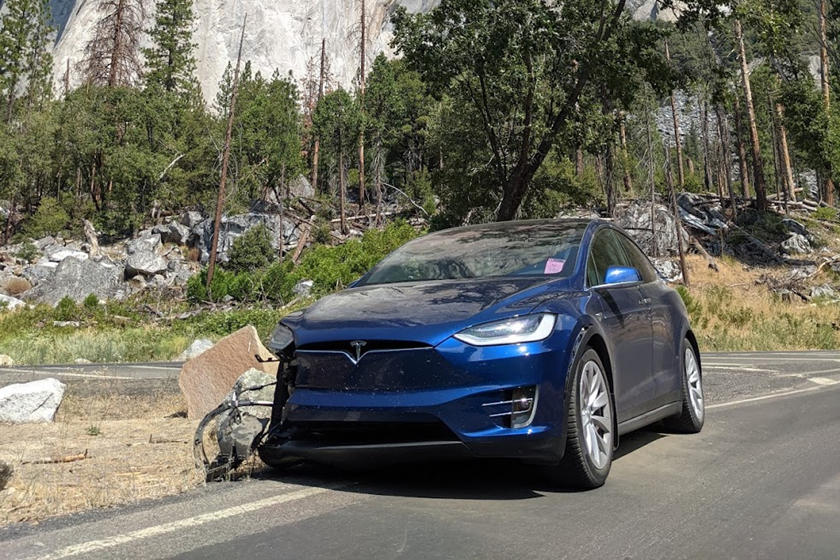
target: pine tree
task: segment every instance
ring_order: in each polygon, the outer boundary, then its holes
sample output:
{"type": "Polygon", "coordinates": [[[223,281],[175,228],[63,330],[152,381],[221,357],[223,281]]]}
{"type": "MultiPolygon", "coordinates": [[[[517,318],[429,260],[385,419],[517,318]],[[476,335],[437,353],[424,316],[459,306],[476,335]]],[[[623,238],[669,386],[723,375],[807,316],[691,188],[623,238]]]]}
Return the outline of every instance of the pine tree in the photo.
{"type": "Polygon", "coordinates": [[[196,63],[193,53],[196,44],[192,42],[193,28],[195,19],[192,0],[158,0],[156,6],[156,19],[154,27],[149,31],[153,46],[142,51],[146,60],[146,83],[148,87],[158,87],[167,92],[194,96],[200,101],[200,88],[195,76],[196,63]]]}
{"type": "Polygon", "coordinates": [[[51,30],[49,25],[50,15],[49,0],[8,0],[5,5],[5,11],[0,21],[0,86],[5,104],[5,122],[11,121],[14,111],[15,103],[19,98],[24,85],[28,85],[27,93],[30,103],[43,96],[48,91],[48,83],[52,62],[47,49],[47,44],[51,30]]]}

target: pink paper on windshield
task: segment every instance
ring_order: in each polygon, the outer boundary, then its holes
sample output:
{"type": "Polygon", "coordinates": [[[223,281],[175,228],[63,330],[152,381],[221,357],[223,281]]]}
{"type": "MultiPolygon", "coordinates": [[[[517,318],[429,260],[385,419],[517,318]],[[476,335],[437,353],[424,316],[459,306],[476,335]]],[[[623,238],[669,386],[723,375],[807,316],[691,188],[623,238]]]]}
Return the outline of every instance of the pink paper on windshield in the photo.
{"type": "Polygon", "coordinates": [[[561,260],[557,259],[549,258],[546,263],[544,271],[544,274],[557,274],[562,272],[565,264],[565,260],[561,260]]]}

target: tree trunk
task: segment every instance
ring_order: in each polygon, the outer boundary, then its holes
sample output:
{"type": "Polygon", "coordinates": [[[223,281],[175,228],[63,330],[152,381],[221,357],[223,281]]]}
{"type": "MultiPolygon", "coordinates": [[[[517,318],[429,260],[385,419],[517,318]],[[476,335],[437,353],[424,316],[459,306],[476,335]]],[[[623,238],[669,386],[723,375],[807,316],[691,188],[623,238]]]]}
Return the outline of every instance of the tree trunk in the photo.
{"type": "Polygon", "coordinates": [[[365,200],[365,130],[364,128],[365,102],[366,60],[366,5],[365,0],[361,0],[361,34],[360,49],[361,53],[360,58],[360,105],[362,117],[362,126],[360,127],[359,144],[359,206],[360,210],[363,208],[365,200]]]}
{"type": "Polygon", "coordinates": [[[615,162],[614,159],[613,145],[611,143],[607,145],[605,152],[605,165],[604,190],[607,203],[607,212],[610,217],[614,217],[617,204],[617,193],[613,183],[615,162]]]}
{"type": "Polygon", "coordinates": [[[117,9],[115,15],[115,20],[113,40],[113,50],[110,59],[110,65],[108,83],[108,87],[112,88],[116,86],[118,77],[119,61],[121,54],[122,47],[121,43],[122,39],[121,34],[123,24],[124,8],[125,10],[124,0],[118,0],[117,9]]]}
{"type": "Polygon", "coordinates": [[[739,175],[741,182],[741,186],[742,196],[747,200],[750,196],[750,181],[748,169],[746,151],[743,139],[742,116],[740,106],[739,96],[736,90],[735,95],[735,111],[736,125],[735,129],[738,154],[739,175]]]}
{"type": "Polygon", "coordinates": [[[793,176],[787,139],[786,128],[784,124],[784,108],[781,103],[776,103],[775,110],[779,120],[779,144],[781,160],[781,165],[784,181],[787,189],[789,200],[796,201],[795,188],[795,184],[793,176]]]}
{"type": "Polygon", "coordinates": [[[247,18],[247,14],[243,21],[238,54],[233,83],[223,155],[220,183],[214,221],[214,226],[206,280],[207,297],[211,297],[211,287],[216,265],[219,238],[223,208],[225,201],[225,192],[229,163],[233,128],[238,91],[241,61],[247,18]]]}
{"type": "Polygon", "coordinates": [[[584,172],[584,156],[582,148],[578,146],[575,150],[575,170],[577,178],[581,178],[584,172]]]}
{"type": "MultiPolygon", "coordinates": [[[[316,135],[313,148],[312,169],[311,182],[313,190],[317,193],[319,163],[320,140],[316,135]]],[[[325,47],[325,39],[322,39],[321,51],[319,84],[316,105],[321,101],[324,91],[325,69],[326,56],[325,47]]]]}
{"type": "Polygon", "coordinates": [[[657,257],[658,253],[656,241],[656,225],[655,221],[656,209],[655,186],[654,157],[652,135],[651,112],[648,106],[645,111],[646,121],[646,130],[648,157],[648,176],[651,206],[650,211],[651,235],[652,240],[651,245],[652,257],[657,257]]]}
{"type": "MultiPolygon", "coordinates": [[[[674,132],[674,136],[678,163],[678,177],[680,190],[685,188],[685,180],[682,145],[679,118],[677,110],[675,94],[673,89],[670,94],[670,100],[674,132]]],[[[669,66],[671,61],[668,42],[665,40],[665,53],[669,66]]]]}
{"type": "Polygon", "coordinates": [[[342,234],[346,235],[348,232],[346,217],[346,192],[345,173],[344,150],[341,135],[339,132],[339,145],[342,146],[339,150],[339,168],[338,173],[339,173],[340,223],[342,234]]]}
{"type": "Polygon", "coordinates": [[[776,116],[773,105],[772,99],[768,93],[769,110],[771,117],[771,126],[773,150],[774,178],[776,200],[782,200],[786,213],[788,212],[787,195],[788,191],[785,184],[779,185],[783,180],[783,174],[781,170],[779,145],[778,138],[776,116]]]}
{"type": "Polygon", "coordinates": [[[756,207],[761,212],[765,212],[768,208],[764,173],[754,105],[751,89],[749,71],[746,56],[742,28],[740,20],[735,19],[735,33],[738,44],[743,86],[748,118],[753,159],[754,177],[754,186],[756,194],[756,207]]]}
{"type": "Polygon", "coordinates": [[[734,191],[731,178],[731,172],[732,168],[731,161],[731,140],[729,128],[729,124],[725,110],[722,103],[717,103],[715,108],[716,112],[717,123],[721,146],[721,162],[723,173],[723,179],[726,185],[734,218],[737,216],[737,208],[734,191]]]}
{"type": "MultiPolygon", "coordinates": [[[[703,156],[704,183],[705,189],[710,193],[713,189],[713,180],[711,172],[711,165],[709,159],[710,155],[708,121],[708,103],[704,99],[701,109],[701,128],[703,156]]],[[[722,191],[719,184],[717,187],[718,195],[722,205],[723,201],[722,191]]]]}
{"type": "MultiPolygon", "coordinates": [[[[829,66],[828,60],[827,17],[826,13],[827,9],[827,0],[820,0],[819,13],[820,53],[821,85],[825,110],[826,114],[830,116],[830,102],[831,100],[829,66]]],[[[832,177],[833,171],[830,159],[827,164],[826,175],[824,185],[826,203],[830,206],[834,206],[835,192],[835,188],[832,177]]]]}
{"type": "Polygon", "coordinates": [[[632,179],[629,166],[629,154],[627,146],[625,117],[622,113],[619,118],[620,120],[620,140],[622,152],[623,182],[624,190],[629,193],[632,189],[632,179]]]}
{"type": "Polygon", "coordinates": [[[690,286],[690,284],[686,262],[682,234],[681,220],[675,191],[671,169],[670,154],[670,149],[666,141],[665,148],[666,159],[665,170],[665,177],[670,195],[673,216],[678,244],[678,250],[682,275],[685,286],[690,286]]]}

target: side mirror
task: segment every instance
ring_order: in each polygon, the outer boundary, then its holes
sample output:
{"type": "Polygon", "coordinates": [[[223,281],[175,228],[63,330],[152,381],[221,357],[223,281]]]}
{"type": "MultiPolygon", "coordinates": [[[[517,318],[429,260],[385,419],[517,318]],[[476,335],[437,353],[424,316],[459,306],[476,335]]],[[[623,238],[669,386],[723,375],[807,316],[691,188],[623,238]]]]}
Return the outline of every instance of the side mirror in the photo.
{"type": "Polygon", "coordinates": [[[638,270],[632,267],[614,266],[616,267],[609,267],[607,271],[604,283],[605,285],[626,284],[641,282],[641,276],[638,270]]]}

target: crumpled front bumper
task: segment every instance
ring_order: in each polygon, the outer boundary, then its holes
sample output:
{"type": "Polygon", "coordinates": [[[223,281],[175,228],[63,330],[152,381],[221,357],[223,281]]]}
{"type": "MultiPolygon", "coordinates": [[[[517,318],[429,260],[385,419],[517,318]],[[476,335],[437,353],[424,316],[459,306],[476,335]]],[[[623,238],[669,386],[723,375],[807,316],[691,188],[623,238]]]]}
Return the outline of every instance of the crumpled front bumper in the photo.
{"type": "Polygon", "coordinates": [[[284,430],[262,446],[262,455],[270,464],[288,456],[335,464],[369,462],[375,464],[430,459],[482,457],[516,458],[542,462],[560,461],[565,444],[565,380],[568,363],[568,353],[554,349],[563,345],[551,339],[537,343],[479,348],[451,339],[434,348],[389,353],[368,361],[364,358],[356,363],[340,355],[299,354],[299,386],[286,404],[284,430]],[[536,409],[530,426],[513,428],[505,424],[504,407],[515,388],[537,387],[536,409]]]}

